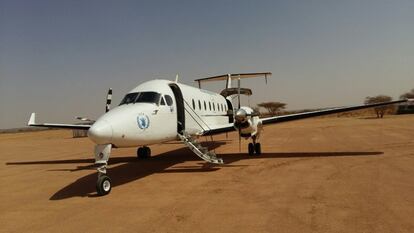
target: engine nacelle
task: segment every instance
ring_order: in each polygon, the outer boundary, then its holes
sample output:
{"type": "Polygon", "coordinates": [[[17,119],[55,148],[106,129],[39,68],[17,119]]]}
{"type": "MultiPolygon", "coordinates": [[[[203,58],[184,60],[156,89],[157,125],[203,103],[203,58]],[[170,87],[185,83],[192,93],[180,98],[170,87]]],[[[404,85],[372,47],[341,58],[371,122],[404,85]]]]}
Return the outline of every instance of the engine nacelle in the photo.
{"type": "Polygon", "coordinates": [[[262,126],[261,120],[259,118],[250,107],[243,106],[238,110],[237,111],[235,115],[234,127],[240,132],[241,137],[249,138],[250,137],[254,136],[258,136],[261,130],[262,126]]]}

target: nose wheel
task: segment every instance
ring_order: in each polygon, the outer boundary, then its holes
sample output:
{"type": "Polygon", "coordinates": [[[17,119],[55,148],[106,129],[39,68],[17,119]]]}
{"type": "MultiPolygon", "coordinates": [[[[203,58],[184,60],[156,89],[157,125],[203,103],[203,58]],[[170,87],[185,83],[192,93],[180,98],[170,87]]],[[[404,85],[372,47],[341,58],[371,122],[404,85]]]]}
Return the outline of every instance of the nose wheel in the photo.
{"type": "Polygon", "coordinates": [[[146,159],[150,157],[151,157],[151,149],[149,147],[143,146],[145,147],[141,147],[137,149],[137,157],[140,159],[146,159]]]}
{"type": "Polygon", "coordinates": [[[96,188],[98,195],[103,196],[109,194],[111,190],[111,181],[109,177],[107,175],[99,174],[99,176],[96,184],[96,188]]]}

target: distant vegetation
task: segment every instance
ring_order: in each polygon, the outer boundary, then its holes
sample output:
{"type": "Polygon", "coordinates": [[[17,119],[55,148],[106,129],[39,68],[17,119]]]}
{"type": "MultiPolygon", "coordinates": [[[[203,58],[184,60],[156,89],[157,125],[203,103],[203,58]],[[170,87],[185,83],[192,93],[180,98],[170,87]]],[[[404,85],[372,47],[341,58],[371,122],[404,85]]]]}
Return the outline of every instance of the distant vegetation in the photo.
{"type": "Polygon", "coordinates": [[[260,107],[265,108],[268,112],[270,116],[274,116],[281,112],[281,110],[285,109],[286,105],[287,105],[286,103],[276,102],[262,102],[264,103],[260,103],[256,106],[260,107]]]}
{"type": "Polygon", "coordinates": [[[53,130],[53,129],[41,127],[24,127],[22,128],[18,128],[4,129],[0,129],[0,133],[14,133],[31,132],[38,131],[53,130]]]}
{"type": "MultiPolygon", "coordinates": [[[[384,95],[377,95],[379,96],[369,97],[371,96],[366,97],[364,103],[367,104],[372,104],[386,102],[392,101],[392,97],[384,95]]],[[[383,117],[386,112],[391,113],[395,113],[395,106],[393,105],[389,105],[385,106],[382,106],[376,107],[375,106],[374,111],[376,114],[377,118],[383,118],[383,117]]]]}
{"type": "MultiPolygon", "coordinates": [[[[313,109],[291,110],[285,110],[287,104],[279,102],[262,102],[264,103],[259,103],[256,107],[252,107],[254,111],[259,112],[262,117],[300,113],[314,111],[318,110],[322,110],[325,108],[313,109]],[[266,109],[267,113],[260,112],[260,108],[266,109]]],[[[393,114],[414,113],[414,108],[412,104],[403,104],[398,106],[398,112],[396,111],[397,107],[396,105],[392,105],[377,107],[373,109],[373,111],[377,118],[382,118],[386,114],[393,114]]],[[[364,104],[371,104],[392,101],[392,97],[385,95],[378,95],[373,97],[369,96],[364,99],[364,104]]],[[[371,109],[356,110],[358,111],[347,112],[336,114],[335,115],[339,117],[343,116],[348,117],[368,116],[371,109]]],[[[414,88],[410,91],[405,93],[400,96],[400,99],[405,99],[414,98],[414,88]]]]}
{"type": "Polygon", "coordinates": [[[410,90],[412,91],[402,94],[400,97],[400,99],[405,99],[414,98],[414,88],[412,89],[410,90]]]}

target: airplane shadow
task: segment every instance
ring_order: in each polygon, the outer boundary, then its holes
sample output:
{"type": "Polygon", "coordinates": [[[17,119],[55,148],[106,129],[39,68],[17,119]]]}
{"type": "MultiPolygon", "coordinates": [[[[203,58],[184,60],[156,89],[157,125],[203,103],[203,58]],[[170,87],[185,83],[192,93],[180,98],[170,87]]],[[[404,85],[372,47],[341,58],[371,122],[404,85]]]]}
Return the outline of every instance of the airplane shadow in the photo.
{"type": "MultiPolygon", "coordinates": [[[[206,172],[211,172],[228,167],[238,167],[247,165],[232,165],[234,162],[247,159],[280,158],[310,157],[351,156],[371,156],[384,154],[381,152],[292,152],[264,153],[259,156],[251,156],[241,153],[235,153],[219,154],[218,157],[222,157],[225,162],[225,165],[214,165],[208,164],[198,158],[187,148],[182,148],[157,155],[145,160],[139,160],[134,156],[116,157],[110,158],[107,172],[112,181],[112,187],[119,186],[145,177],[155,173],[183,173],[206,172]],[[198,166],[172,166],[188,161],[194,161],[199,160],[198,166]],[[117,164],[121,165],[113,166],[117,164]]],[[[59,190],[50,197],[50,200],[60,200],[78,196],[79,197],[96,197],[95,185],[98,174],[94,172],[78,179],[59,190]]],[[[20,165],[43,164],[74,164],[85,163],[90,165],[82,166],[73,169],[53,170],[51,171],[70,171],[70,172],[87,169],[94,169],[94,159],[74,159],[70,160],[29,161],[17,162],[9,162],[5,165],[20,165]]],[[[224,144],[224,142],[204,142],[202,144],[212,150],[224,144]]]]}

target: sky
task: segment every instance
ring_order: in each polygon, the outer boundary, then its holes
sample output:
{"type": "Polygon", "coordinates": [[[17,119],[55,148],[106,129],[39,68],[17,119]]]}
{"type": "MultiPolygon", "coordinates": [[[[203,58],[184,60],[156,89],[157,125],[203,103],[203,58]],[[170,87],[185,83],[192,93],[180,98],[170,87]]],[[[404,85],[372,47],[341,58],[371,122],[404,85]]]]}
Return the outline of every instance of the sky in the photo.
{"type": "MultiPolygon", "coordinates": [[[[178,73],[180,82],[196,86],[194,79],[229,73],[254,72],[273,72],[267,86],[263,80],[243,80],[242,86],[252,88],[253,94],[249,101],[251,106],[263,101],[276,101],[285,102],[290,110],[298,109],[343,106],[363,103],[364,97],[384,94],[397,98],[414,87],[414,0],[362,0],[332,1],[328,0],[244,1],[215,0],[203,1],[120,1],[0,0],[0,128],[24,127],[31,112],[37,112],[37,122],[74,123],[74,116],[85,116],[96,119],[104,112],[107,88],[114,88],[113,105],[118,104],[126,92],[145,81],[157,78],[173,80],[178,73]]],[[[224,86],[224,82],[202,86],[209,90],[220,91],[224,86]]]]}

